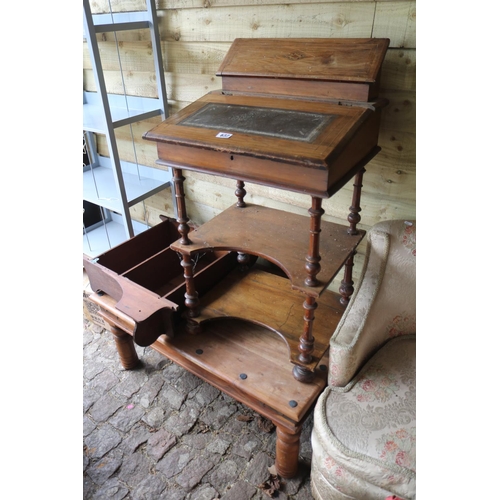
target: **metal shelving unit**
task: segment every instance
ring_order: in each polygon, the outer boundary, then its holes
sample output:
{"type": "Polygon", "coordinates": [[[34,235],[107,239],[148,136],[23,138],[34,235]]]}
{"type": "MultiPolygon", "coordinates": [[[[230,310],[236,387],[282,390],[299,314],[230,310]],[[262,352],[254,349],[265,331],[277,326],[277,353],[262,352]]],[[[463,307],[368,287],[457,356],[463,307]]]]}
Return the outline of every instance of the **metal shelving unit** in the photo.
{"type": "Polygon", "coordinates": [[[86,39],[93,70],[97,92],[83,92],[83,129],[89,160],[83,171],[83,200],[101,207],[102,221],[91,227],[84,227],[83,250],[86,255],[95,256],[112,247],[147,229],[148,225],[132,220],[129,208],[167,187],[171,188],[174,211],[176,206],[172,185],[172,173],[170,169],[165,170],[120,160],[115,131],[119,127],[130,126],[136,122],[160,115],[165,119],[168,115],[168,105],[156,11],[154,0],[146,0],[146,11],[125,13],[92,14],[89,0],[83,0],[84,35],[86,39]],[[148,29],[151,37],[152,53],[155,68],[158,98],[148,98],[127,95],[124,85],[123,94],[108,94],[96,34],[138,29],[148,29]],[[93,133],[105,135],[110,157],[99,156],[96,149],[93,133]]]}

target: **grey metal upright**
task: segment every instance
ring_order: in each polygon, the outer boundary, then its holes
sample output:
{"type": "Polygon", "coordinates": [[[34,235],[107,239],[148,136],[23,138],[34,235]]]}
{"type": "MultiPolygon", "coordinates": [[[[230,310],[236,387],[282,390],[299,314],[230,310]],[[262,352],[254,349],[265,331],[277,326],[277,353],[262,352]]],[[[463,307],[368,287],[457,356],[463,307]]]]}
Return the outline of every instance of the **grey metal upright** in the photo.
{"type": "MultiPolygon", "coordinates": [[[[172,192],[172,204],[176,212],[175,196],[173,192],[171,170],[166,171],[138,165],[138,184],[127,191],[127,183],[128,173],[123,170],[126,163],[120,160],[115,132],[116,128],[159,115],[164,119],[168,116],[168,104],[155,0],[146,0],[147,10],[142,12],[98,14],[92,14],[89,0],[83,0],[84,33],[87,41],[97,92],[84,92],[84,130],[104,134],[106,138],[109,154],[110,167],[113,173],[114,187],[117,198],[112,200],[99,195],[97,186],[93,189],[84,189],[84,199],[122,214],[126,240],[134,235],[134,225],[130,213],[130,206],[169,186],[172,192]],[[128,96],[124,87],[123,95],[108,94],[96,34],[149,28],[156,76],[158,98],[151,98],[128,96]]],[[[93,172],[92,181],[94,185],[99,177],[93,172]]],[[[109,167],[105,174],[111,179],[109,167]]],[[[100,161],[109,162],[107,158],[100,161]]]]}

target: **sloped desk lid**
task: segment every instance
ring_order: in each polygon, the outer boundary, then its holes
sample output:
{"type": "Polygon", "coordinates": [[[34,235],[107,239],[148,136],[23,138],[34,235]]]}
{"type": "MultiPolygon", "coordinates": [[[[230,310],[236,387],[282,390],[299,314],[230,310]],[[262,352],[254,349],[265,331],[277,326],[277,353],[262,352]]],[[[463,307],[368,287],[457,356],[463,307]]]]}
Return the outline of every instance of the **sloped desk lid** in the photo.
{"type": "Polygon", "coordinates": [[[376,83],[389,43],[389,39],[383,38],[321,39],[312,38],[294,39],[241,39],[235,39],[216,74],[223,77],[232,76],[319,80],[341,82],[364,83],[376,83]]]}

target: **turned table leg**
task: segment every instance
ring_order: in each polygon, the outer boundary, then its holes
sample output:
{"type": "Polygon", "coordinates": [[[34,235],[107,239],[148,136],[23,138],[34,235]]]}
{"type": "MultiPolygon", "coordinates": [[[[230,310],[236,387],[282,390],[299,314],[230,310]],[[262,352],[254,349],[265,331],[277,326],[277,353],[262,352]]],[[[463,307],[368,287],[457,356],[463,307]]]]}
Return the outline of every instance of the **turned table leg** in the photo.
{"type": "MultiPolygon", "coordinates": [[[[361,219],[359,213],[361,210],[360,204],[363,175],[365,171],[364,167],[355,175],[352,203],[349,209],[350,211],[347,219],[350,225],[347,231],[349,235],[356,235],[359,233],[357,226],[361,219]]],[[[354,257],[357,251],[353,251],[349,256],[345,264],[344,277],[342,281],[339,290],[341,297],[340,301],[343,306],[347,306],[354,291],[352,276],[352,271],[354,263],[354,257]]]]}
{"type": "Polygon", "coordinates": [[[298,428],[293,432],[278,425],[276,427],[277,438],[276,445],[276,460],[275,464],[278,475],[284,478],[291,478],[297,475],[298,469],[298,462],[300,443],[301,427],[298,428]]]}
{"type": "Polygon", "coordinates": [[[132,337],[128,334],[114,325],[110,325],[111,331],[113,335],[117,349],[121,364],[122,364],[123,368],[127,370],[132,369],[137,366],[139,360],[132,337]]]}
{"type": "Polygon", "coordinates": [[[360,221],[362,217],[358,214],[361,210],[360,204],[362,184],[363,175],[365,171],[364,167],[356,174],[353,186],[354,186],[353,194],[352,199],[352,203],[349,209],[350,211],[347,219],[350,224],[350,226],[348,230],[348,234],[354,235],[358,235],[357,225],[360,221]]]}
{"type": "MultiPolygon", "coordinates": [[[[194,269],[193,262],[189,254],[182,254],[181,266],[183,267],[186,288],[185,299],[185,305],[187,309],[188,322],[187,326],[190,333],[198,333],[200,328],[198,324],[190,319],[199,316],[198,306],[199,302],[198,294],[194,282],[194,269]]],[[[188,236],[189,230],[187,211],[185,201],[184,182],[185,178],[182,174],[182,170],[173,167],[173,174],[176,200],[178,217],[177,222],[179,223],[178,230],[181,237],[180,243],[183,245],[189,245],[192,243],[188,236]]]]}
{"type": "Polygon", "coordinates": [[[174,184],[178,218],[177,217],[178,226],[178,230],[181,237],[181,244],[186,245],[192,244],[188,237],[189,229],[187,212],[185,203],[184,182],[185,178],[182,174],[182,170],[173,167],[173,180],[174,184]]]}
{"type": "MultiPolygon", "coordinates": [[[[318,305],[314,297],[307,297],[303,304],[304,310],[304,329],[299,341],[298,349],[300,353],[298,357],[299,361],[305,363],[310,363],[312,360],[312,353],[314,349],[313,325],[314,317],[314,312],[318,306],[318,305]]],[[[308,370],[298,365],[295,365],[292,372],[295,379],[304,383],[311,383],[315,376],[314,371],[308,370]]]]}
{"type": "Polygon", "coordinates": [[[308,211],[311,217],[310,222],[309,250],[307,255],[305,269],[306,267],[307,276],[304,283],[308,286],[316,286],[319,284],[316,277],[321,269],[320,262],[321,258],[319,250],[321,226],[321,217],[324,213],[324,211],[321,207],[322,199],[317,197],[312,197],[312,206],[308,211]]]}

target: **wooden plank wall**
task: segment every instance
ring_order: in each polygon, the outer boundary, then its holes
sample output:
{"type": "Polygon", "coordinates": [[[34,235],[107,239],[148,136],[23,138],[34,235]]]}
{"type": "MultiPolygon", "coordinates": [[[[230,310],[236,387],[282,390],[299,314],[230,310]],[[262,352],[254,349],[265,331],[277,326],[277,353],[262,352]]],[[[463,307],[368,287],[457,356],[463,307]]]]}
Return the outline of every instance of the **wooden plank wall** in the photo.
{"type": "MultiPolygon", "coordinates": [[[[360,227],[367,229],[377,222],[386,219],[416,217],[416,8],[415,1],[357,1],[289,0],[286,4],[272,0],[157,0],[158,15],[169,101],[169,114],[174,113],[206,93],[221,88],[220,80],[215,74],[232,41],[238,37],[260,38],[323,37],[328,38],[371,37],[388,37],[391,41],[382,72],[381,96],[388,98],[391,104],[384,110],[379,142],[383,150],[368,166],[364,178],[360,227]]],[[[108,92],[123,93],[120,64],[123,70],[126,92],[131,95],[156,96],[154,69],[150,61],[151,48],[148,32],[118,34],[106,33],[101,35],[100,47],[108,92]]],[[[185,171],[185,185],[189,215],[194,222],[201,224],[234,203],[234,181],[185,171]]],[[[155,166],[156,146],[141,139],[141,135],[161,120],[157,118],[118,130],[120,154],[125,159],[155,166]]],[[[306,215],[311,199],[307,196],[247,183],[247,201],[306,215]]],[[[163,192],[133,207],[133,217],[154,224],[159,222],[159,214],[173,215],[170,193],[163,192]]],[[[325,219],[345,224],[352,193],[352,185],[348,184],[335,196],[324,202],[325,219]]],[[[83,53],[83,78],[85,90],[96,90],[87,49],[84,42],[83,53]]],[[[144,0],[111,0],[114,11],[144,10],[144,0]]],[[[93,0],[93,13],[108,11],[108,0],[93,0]]],[[[363,243],[357,256],[354,277],[358,277],[365,248],[363,243]]],[[[98,137],[98,149],[106,155],[106,142],[98,137]]],[[[337,279],[331,288],[339,287],[337,279]]]]}

